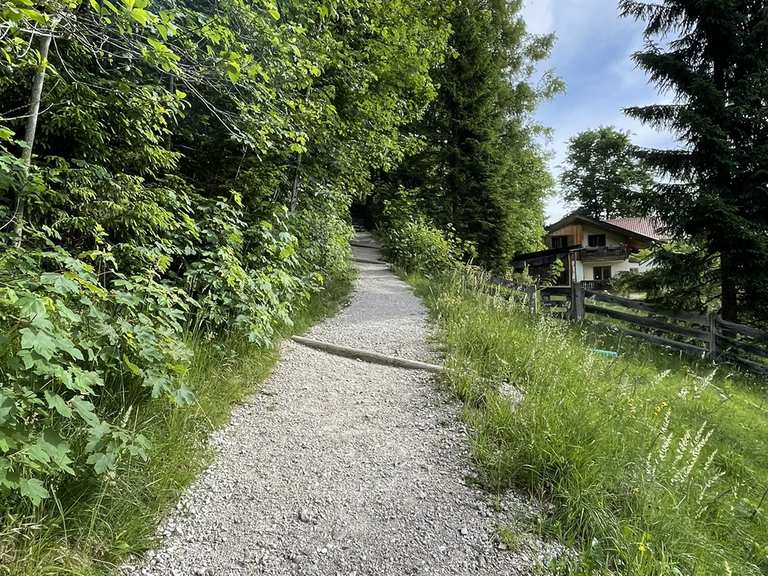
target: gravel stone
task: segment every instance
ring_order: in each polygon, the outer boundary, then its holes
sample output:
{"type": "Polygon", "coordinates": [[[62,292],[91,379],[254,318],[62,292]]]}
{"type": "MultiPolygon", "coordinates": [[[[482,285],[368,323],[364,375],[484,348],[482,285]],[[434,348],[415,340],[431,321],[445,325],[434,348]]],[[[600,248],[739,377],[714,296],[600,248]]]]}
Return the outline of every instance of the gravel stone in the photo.
{"type": "MultiPolygon", "coordinates": [[[[287,341],[282,345],[282,359],[262,391],[234,410],[229,425],[210,438],[218,454],[214,462],[190,488],[158,532],[158,549],[122,568],[123,575],[171,576],[336,575],[382,576],[421,575],[527,575],[549,554],[548,545],[531,546],[522,551],[505,551],[496,536],[496,526],[538,513],[536,505],[513,493],[506,494],[502,507],[473,482],[466,429],[459,419],[460,407],[441,392],[432,375],[337,357],[287,341]]],[[[310,330],[309,338],[434,363],[437,357],[427,344],[426,308],[386,266],[358,262],[359,278],[349,307],[310,330]]],[[[357,259],[374,260],[381,257],[377,248],[353,248],[357,259]]],[[[360,234],[357,240],[373,246],[371,238],[360,234]]]]}

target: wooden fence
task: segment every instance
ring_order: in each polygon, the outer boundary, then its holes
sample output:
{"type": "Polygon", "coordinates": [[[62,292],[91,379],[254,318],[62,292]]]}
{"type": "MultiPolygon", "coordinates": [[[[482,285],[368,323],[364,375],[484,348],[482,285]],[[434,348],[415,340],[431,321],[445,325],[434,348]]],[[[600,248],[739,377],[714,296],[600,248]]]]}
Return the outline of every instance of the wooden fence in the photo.
{"type": "Polygon", "coordinates": [[[531,313],[536,314],[541,310],[568,318],[577,322],[585,320],[610,323],[624,334],[685,353],[720,361],[728,361],[761,374],[768,375],[768,332],[751,326],[729,322],[714,314],[673,313],[659,310],[647,303],[602,292],[589,290],[580,285],[569,287],[551,287],[539,288],[494,278],[493,283],[521,293],[531,313]]]}

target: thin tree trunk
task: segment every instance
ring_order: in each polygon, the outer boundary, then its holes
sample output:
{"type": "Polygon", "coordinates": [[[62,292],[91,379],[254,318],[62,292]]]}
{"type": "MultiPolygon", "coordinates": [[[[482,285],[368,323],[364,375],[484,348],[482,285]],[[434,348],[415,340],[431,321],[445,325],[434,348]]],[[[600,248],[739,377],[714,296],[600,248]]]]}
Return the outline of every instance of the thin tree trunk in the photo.
{"type": "MultiPolygon", "coordinates": [[[[299,195],[299,189],[301,176],[301,172],[303,160],[303,155],[300,151],[297,155],[296,171],[293,182],[290,203],[290,210],[291,214],[295,213],[298,207],[299,195]]],[[[305,94],[305,104],[308,103],[310,98],[312,85],[310,84],[307,88],[305,94]]]]}
{"type": "MultiPolygon", "coordinates": [[[[40,64],[34,76],[24,140],[25,144],[21,158],[25,166],[27,173],[31,164],[32,154],[35,139],[42,93],[47,67],[48,54],[52,39],[53,27],[50,32],[42,36],[39,42],[40,64]]],[[[15,247],[21,247],[23,237],[26,202],[24,191],[20,189],[18,193],[15,220],[15,247]]],[[[52,24],[55,28],[56,21],[52,24]]]]}

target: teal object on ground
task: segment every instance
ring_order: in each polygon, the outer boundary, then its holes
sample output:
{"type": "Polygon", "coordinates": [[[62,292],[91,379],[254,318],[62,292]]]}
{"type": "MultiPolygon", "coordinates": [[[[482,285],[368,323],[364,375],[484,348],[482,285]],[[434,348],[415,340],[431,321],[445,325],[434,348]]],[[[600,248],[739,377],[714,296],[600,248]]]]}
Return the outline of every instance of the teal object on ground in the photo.
{"type": "Polygon", "coordinates": [[[617,358],[619,357],[619,353],[615,351],[609,351],[597,349],[593,349],[592,351],[599,355],[601,355],[610,358],[617,358]]]}

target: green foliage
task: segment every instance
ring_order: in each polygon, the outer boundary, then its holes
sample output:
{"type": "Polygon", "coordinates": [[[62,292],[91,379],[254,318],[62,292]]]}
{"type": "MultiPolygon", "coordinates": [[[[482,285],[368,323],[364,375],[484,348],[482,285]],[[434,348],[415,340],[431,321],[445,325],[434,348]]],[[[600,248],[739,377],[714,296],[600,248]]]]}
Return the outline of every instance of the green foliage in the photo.
{"type": "Polygon", "coordinates": [[[768,118],[764,115],[768,84],[768,18],[764,2],[733,0],[722,2],[691,2],[683,0],[666,0],[654,3],[623,0],[620,4],[624,15],[646,21],[646,48],[634,56],[636,62],[661,89],[675,96],[671,103],[627,109],[628,114],[655,128],[670,129],[685,145],[678,150],[644,150],[641,157],[663,176],[647,202],[679,239],[691,238],[712,256],[719,255],[721,273],[716,285],[721,291],[722,317],[732,321],[745,314],[765,317],[768,298],[768,194],[768,118]]]}
{"type": "Polygon", "coordinates": [[[89,464],[98,475],[111,471],[123,453],[144,457],[147,439],[126,429],[120,422],[143,396],[164,397],[182,405],[192,399],[183,381],[190,355],[181,338],[186,308],[181,293],[146,278],[115,276],[110,289],[101,288],[93,268],[59,250],[49,252],[7,251],[0,261],[0,322],[3,334],[0,350],[3,380],[0,402],[0,495],[17,494],[37,503],[49,494],[44,485],[61,474],[78,475],[89,464]]]}
{"type": "Polygon", "coordinates": [[[418,290],[427,300],[439,328],[438,337],[446,352],[447,381],[465,404],[464,414],[471,426],[474,457],[486,486],[498,490],[516,485],[542,501],[546,515],[538,531],[545,537],[554,537],[578,550],[578,557],[561,558],[548,567],[558,574],[622,574],[633,576],[764,574],[768,566],[764,535],[768,527],[765,505],[768,465],[764,448],[768,425],[762,383],[717,367],[684,363],[673,354],[633,341],[622,341],[570,327],[568,323],[546,316],[532,318],[525,307],[508,300],[503,291],[492,293],[473,276],[459,275],[448,281],[414,279],[418,290]],[[609,360],[593,352],[594,347],[621,350],[618,360],[609,360]]]}
{"type": "Polygon", "coordinates": [[[123,425],[153,397],[181,403],[193,400],[186,386],[190,352],[184,343],[189,333],[205,341],[232,333],[262,347],[272,343],[281,328],[291,324],[301,307],[328,283],[349,276],[349,201],[370,190],[371,174],[390,169],[417,147],[417,138],[405,128],[419,119],[437,92],[430,72],[445,58],[449,28],[443,8],[428,0],[329,2],[325,0],[272,2],[125,0],[120,2],[0,0],[0,239],[5,245],[0,270],[3,291],[0,408],[0,466],[3,514],[19,509],[21,497],[38,503],[47,494],[56,494],[68,474],[85,482],[94,472],[115,479],[123,460],[147,452],[146,441],[123,425]],[[33,77],[44,81],[39,117],[28,118],[33,77]],[[30,120],[38,120],[34,141],[25,141],[30,120]],[[40,56],[51,39],[47,60],[40,56]]]}
{"type": "Polygon", "coordinates": [[[450,41],[454,54],[438,72],[439,94],[417,129],[425,139],[424,149],[409,159],[392,179],[395,183],[417,191],[421,209],[441,228],[451,225],[459,237],[477,245],[479,262],[490,268],[504,269],[515,253],[539,249],[543,235],[543,201],[554,185],[546,166],[546,157],[537,142],[545,130],[532,121],[531,115],[539,101],[550,97],[562,88],[561,82],[548,73],[535,87],[530,78],[538,63],[547,57],[554,40],[552,36],[537,37],[527,34],[520,13],[522,2],[460,0],[451,13],[452,35],[450,41]]]}
{"type": "Polygon", "coordinates": [[[643,261],[652,262],[653,266],[643,273],[622,275],[615,280],[615,287],[620,291],[645,293],[647,301],[660,307],[676,311],[689,311],[703,313],[719,309],[719,291],[717,287],[719,275],[719,261],[716,255],[709,254],[703,247],[684,242],[671,242],[654,246],[637,257],[643,261]]]}
{"type": "Polygon", "coordinates": [[[577,207],[578,211],[594,218],[603,220],[620,217],[634,217],[644,214],[643,202],[653,183],[649,168],[638,160],[628,132],[623,132],[613,127],[602,127],[595,130],[587,130],[570,139],[565,169],[559,177],[566,199],[577,207]]]}
{"type": "Polygon", "coordinates": [[[458,239],[451,229],[444,231],[431,224],[427,218],[419,212],[412,192],[400,189],[395,197],[383,201],[382,220],[379,231],[384,241],[384,248],[389,261],[405,272],[419,271],[429,274],[443,273],[458,268],[464,255],[473,251],[474,247],[458,239]]]}

